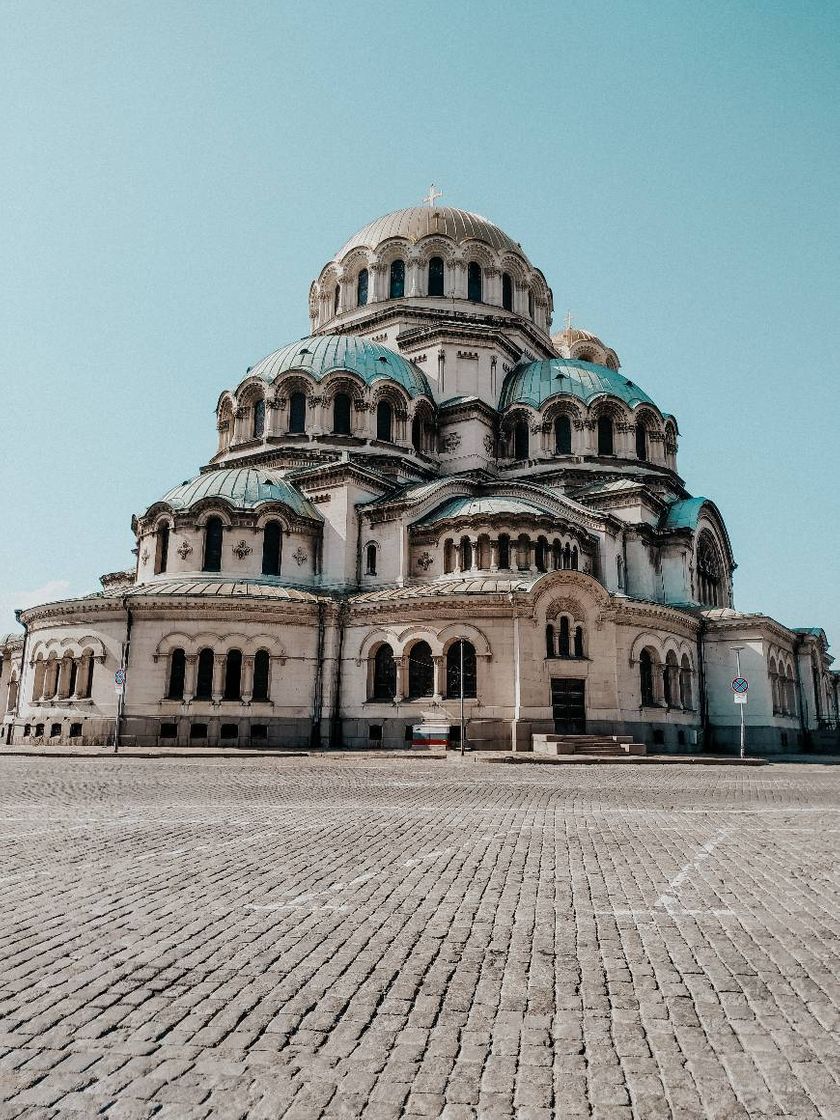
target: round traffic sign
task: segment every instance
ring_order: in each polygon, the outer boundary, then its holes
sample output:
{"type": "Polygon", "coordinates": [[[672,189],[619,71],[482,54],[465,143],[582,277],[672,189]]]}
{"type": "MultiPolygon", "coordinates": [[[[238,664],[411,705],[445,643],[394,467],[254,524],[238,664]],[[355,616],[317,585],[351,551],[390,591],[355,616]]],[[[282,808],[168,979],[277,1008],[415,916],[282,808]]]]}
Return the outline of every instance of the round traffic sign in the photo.
{"type": "Polygon", "coordinates": [[[744,678],[739,676],[732,680],[731,685],[732,690],[737,694],[745,694],[749,688],[749,682],[744,678]]]}

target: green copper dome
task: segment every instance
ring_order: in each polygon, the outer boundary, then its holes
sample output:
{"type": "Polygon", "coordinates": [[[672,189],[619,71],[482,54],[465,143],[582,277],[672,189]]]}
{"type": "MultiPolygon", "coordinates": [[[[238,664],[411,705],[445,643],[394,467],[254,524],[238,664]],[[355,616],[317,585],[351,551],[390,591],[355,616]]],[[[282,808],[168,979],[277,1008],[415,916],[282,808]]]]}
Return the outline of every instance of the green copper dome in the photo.
{"type": "Polygon", "coordinates": [[[507,376],[503,385],[499,406],[500,411],[518,402],[538,409],[550,398],[560,395],[574,396],[586,404],[603,394],[620,398],[632,408],[643,403],[657,407],[650,397],[620,372],[593,363],[559,357],[532,362],[515,367],[507,376]]]}
{"type": "Polygon", "coordinates": [[[292,370],[304,371],[318,381],[333,370],[347,370],[358,375],[369,385],[378,380],[390,379],[402,386],[411,397],[424,396],[432,398],[431,390],[422,371],[412,363],[390,349],[354,335],[325,334],[307,337],[273,352],[248,371],[248,377],[257,376],[270,383],[279,375],[292,370]]]}
{"type": "Polygon", "coordinates": [[[174,511],[187,509],[206,499],[220,499],[236,509],[252,509],[264,503],[282,503],[300,516],[321,521],[321,515],[302,494],[284,480],[274,477],[271,471],[248,468],[231,468],[206,472],[173,488],[160,500],[174,511]]]}

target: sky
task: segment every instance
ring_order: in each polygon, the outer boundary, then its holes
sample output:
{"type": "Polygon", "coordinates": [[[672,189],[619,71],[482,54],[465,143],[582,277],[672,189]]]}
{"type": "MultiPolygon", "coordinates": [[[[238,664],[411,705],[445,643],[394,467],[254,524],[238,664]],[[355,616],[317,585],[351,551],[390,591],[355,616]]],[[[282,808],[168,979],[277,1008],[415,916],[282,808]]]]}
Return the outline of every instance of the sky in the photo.
{"type": "Polygon", "coordinates": [[[15,629],[13,607],[99,590],[99,574],[132,566],[131,517],[198,470],[216,450],[214,404],[260,357],[308,332],[307,295],[311,279],[354,231],[382,213],[418,203],[434,180],[447,203],[484,214],[519,241],[554,289],[556,330],[567,312],[617,351],[624,371],[680,422],[679,470],[690,492],[713,498],[726,520],[737,560],[735,605],[795,625],[822,625],[840,652],[839,309],[840,4],[815,2],[517,2],[228,2],[0,0],[0,377],[2,381],[0,631],[15,629]]]}

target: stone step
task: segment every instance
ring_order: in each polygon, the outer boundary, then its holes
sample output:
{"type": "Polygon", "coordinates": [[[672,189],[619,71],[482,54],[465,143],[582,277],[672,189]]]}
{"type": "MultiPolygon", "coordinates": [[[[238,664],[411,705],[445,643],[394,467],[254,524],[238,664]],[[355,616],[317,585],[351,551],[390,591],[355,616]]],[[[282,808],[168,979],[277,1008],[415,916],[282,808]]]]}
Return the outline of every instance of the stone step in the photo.
{"type": "Polygon", "coordinates": [[[553,733],[532,734],[532,750],[537,753],[555,755],[585,755],[603,757],[646,754],[646,745],[632,741],[630,737],[599,735],[565,735],[553,733]]]}

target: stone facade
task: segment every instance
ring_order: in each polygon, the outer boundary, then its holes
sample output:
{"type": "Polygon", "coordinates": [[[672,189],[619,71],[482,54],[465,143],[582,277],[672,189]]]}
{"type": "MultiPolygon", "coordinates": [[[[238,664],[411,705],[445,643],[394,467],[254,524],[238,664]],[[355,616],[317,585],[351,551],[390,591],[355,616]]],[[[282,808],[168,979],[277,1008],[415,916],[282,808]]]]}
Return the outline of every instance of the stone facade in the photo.
{"type": "Polygon", "coordinates": [[[101,593],[20,611],[23,633],[2,640],[3,738],[11,743],[124,742],[296,747],[326,745],[402,747],[422,722],[459,728],[462,706],[471,743],[489,749],[530,750],[532,734],[555,730],[629,734],[656,750],[683,752],[736,745],[740,720],[730,689],[737,646],[751,687],[745,718],[749,747],[766,752],[829,744],[836,735],[839,687],[821,629],[789,630],[766,616],[738,613],[733,606],[734,558],[722,515],[709,499],[691,497],[677,471],[678,424],[621,371],[617,353],[594,335],[571,326],[551,336],[552,292],[516,242],[486,220],[448,207],[415,207],[370,223],[323,268],[310,291],[311,335],[264,358],[217,401],[217,453],[195,478],[175,487],[132,520],[137,543],[133,569],[103,576],[101,593]],[[114,671],[127,668],[125,692],[115,693],[114,671]]]}

